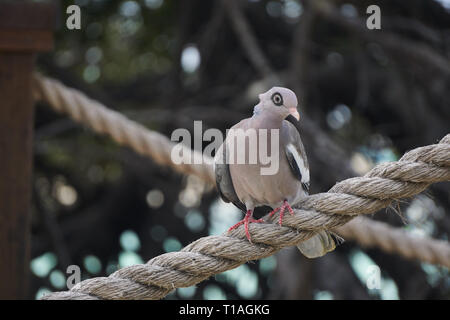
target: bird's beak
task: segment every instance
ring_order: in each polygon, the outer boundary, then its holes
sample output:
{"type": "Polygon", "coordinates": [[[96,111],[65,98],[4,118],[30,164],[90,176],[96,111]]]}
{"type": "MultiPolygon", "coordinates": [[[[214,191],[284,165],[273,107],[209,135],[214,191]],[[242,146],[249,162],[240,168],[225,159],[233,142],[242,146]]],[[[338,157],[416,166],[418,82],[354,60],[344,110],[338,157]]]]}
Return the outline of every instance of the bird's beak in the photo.
{"type": "Polygon", "coordinates": [[[291,115],[297,119],[298,121],[300,120],[300,116],[297,110],[297,108],[293,107],[295,108],[290,108],[288,109],[291,115]]]}

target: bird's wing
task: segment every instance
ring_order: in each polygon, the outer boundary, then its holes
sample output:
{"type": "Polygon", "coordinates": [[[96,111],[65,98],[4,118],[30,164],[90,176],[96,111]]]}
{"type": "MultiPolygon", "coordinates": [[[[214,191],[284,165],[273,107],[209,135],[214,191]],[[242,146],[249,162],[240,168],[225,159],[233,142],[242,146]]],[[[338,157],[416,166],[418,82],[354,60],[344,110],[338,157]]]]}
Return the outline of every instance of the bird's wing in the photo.
{"type": "Polygon", "coordinates": [[[303,188],[307,194],[309,191],[310,180],[309,167],[306,154],[300,135],[300,127],[299,122],[290,114],[286,119],[288,128],[287,133],[287,141],[285,141],[285,153],[290,167],[294,177],[301,181],[303,188]]]}
{"type": "MultiPolygon", "coordinates": [[[[291,115],[284,119],[289,122],[288,139],[286,146],[286,154],[289,164],[294,175],[297,179],[301,181],[303,189],[308,193],[310,182],[309,167],[305,150],[300,137],[300,129],[299,122],[291,115]]],[[[343,242],[343,239],[326,230],[322,230],[314,236],[306,241],[300,243],[297,247],[303,255],[309,258],[315,258],[320,257],[335,249],[337,245],[343,242]]]]}
{"type": "Polygon", "coordinates": [[[228,162],[226,159],[227,153],[226,151],[227,145],[225,140],[224,142],[218,150],[216,154],[214,163],[216,183],[217,188],[222,199],[226,202],[231,202],[237,207],[243,211],[247,210],[246,209],[245,205],[240,201],[237,195],[233,185],[228,162]]]}

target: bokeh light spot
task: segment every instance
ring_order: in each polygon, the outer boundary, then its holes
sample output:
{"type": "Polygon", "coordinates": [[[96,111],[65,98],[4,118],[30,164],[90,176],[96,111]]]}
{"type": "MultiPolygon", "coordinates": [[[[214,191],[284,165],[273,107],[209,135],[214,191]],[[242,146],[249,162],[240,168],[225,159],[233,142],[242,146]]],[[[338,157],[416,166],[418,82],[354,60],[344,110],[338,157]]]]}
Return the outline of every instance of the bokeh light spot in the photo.
{"type": "Polygon", "coordinates": [[[205,287],[203,291],[203,296],[205,300],[226,300],[226,296],[224,292],[221,288],[216,285],[209,285],[205,287]]]}
{"type": "Polygon", "coordinates": [[[52,292],[53,291],[46,287],[40,287],[37,291],[35,295],[35,299],[38,300],[40,299],[45,295],[52,292]]]}
{"type": "Polygon", "coordinates": [[[169,252],[178,251],[182,248],[182,246],[178,239],[177,239],[174,237],[169,237],[165,239],[163,243],[163,247],[165,251],[165,252],[169,252]]]}
{"type": "Polygon", "coordinates": [[[145,0],[145,5],[150,9],[157,9],[162,6],[163,2],[163,0],[145,0]]]}
{"type": "Polygon", "coordinates": [[[205,220],[203,216],[199,211],[195,210],[189,210],[186,216],[185,217],[184,221],[186,225],[190,230],[194,232],[198,232],[202,230],[205,226],[205,220]]]}
{"type": "Polygon", "coordinates": [[[93,255],[89,255],[85,257],[84,256],[83,262],[84,266],[88,272],[92,274],[97,274],[101,272],[102,266],[101,262],[99,258],[93,255]]]}
{"type": "Polygon", "coordinates": [[[269,256],[269,257],[259,260],[259,269],[262,274],[266,274],[266,275],[273,271],[276,267],[277,265],[277,261],[275,257],[273,256],[269,256]]]}
{"type": "Polygon", "coordinates": [[[314,300],[333,300],[334,298],[332,293],[328,291],[324,290],[325,291],[319,291],[315,292],[314,296],[314,300]]]}
{"type": "Polygon", "coordinates": [[[150,230],[150,235],[154,241],[160,242],[164,240],[166,237],[168,233],[165,227],[160,225],[154,225],[150,230]]]}
{"type": "Polygon", "coordinates": [[[101,74],[99,67],[96,65],[89,65],[84,69],[83,74],[83,78],[86,82],[91,83],[92,83],[96,81],[100,78],[100,74],[101,74]]]}
{"type": "Polygon", "coordinates": [[[164,204],[164,196],[163,192],[158,189],[153,189],[148,192],[146,196],[146,201],[150,208],[156,209],[160,207],[164,204]]]}
{"type": "Polygon", "coordinates": [[[119,264],[120,268],[131,266],[136,264],[140,264],[144,263],[142,257],[135,253],[136,252],[128,251],[122,251],[119,255],[119,264]]]}
{"type": "Polygon", "coordinates": [[[177,291],[178,295],[182,298],[187,299],[191,298],[195,295],[196,289],[196,287],[194,286],[189,286],[191,287],[182,288],[178,288],[177,291]]]}
{"type": "Polygon", "coordinates": [[[130,230],[124,230],[120,236],[120,244],[123,249],[127,251],[137,251],[140,249],[141,245],[138,235],[134,231],[130,230]]]}
{"type": "Polygon", "coordinates": [[[31,269],[34,274],[39,277],[46,277],[49,273],[57,264],[57,258],[55,254],[50,252],[47,252],[40,256],[33,259],[30,264],[31,264],[31,269]]]}
{"type": "Polygon", "coordinates": [[[192,73],[196,71],[200,65],[201,61],[200,53],[196,46],[192,45],[189,45],[183,49],[181,56],[181,65],[183,69],[186,73],[192,73]]]}
{"type": "Polygon", "coordinates": [[[126,17],[131,17],[135,16],[140,13],[140,8],[139,4],[135,1],[125,1],[120,5],[119,10],[120,14],[126,17]]]}
{"type": "Polygon", "coordinates": [[[51,285],[58,289],[62,289],[66,287],[66,278],[62,271],[59,270],[55,270],[51,272],[49,278],[51,285]]]}

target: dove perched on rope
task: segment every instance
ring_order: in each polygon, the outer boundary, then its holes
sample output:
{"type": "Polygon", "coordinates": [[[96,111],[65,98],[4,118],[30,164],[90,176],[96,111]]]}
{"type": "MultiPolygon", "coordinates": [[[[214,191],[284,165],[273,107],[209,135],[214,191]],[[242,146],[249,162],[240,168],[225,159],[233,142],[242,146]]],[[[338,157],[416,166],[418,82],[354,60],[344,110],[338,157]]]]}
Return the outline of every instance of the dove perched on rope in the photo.
{"type": "MultiPolygon", "coordinates": [[[[222,198],[226,202],[231,202],[246,213],[244,219],[231,227],[229,231],[244,224],[247,239],[251,242],[251,238],[249,229],[250,223],[261,223],[264,219],[253,219],[254,208],[263,207],[270,207],[271,211],[269,217],[279,213],[278,223],[282,225],[283,217],[285,213],[295,214],[291,206],[297,203],[308,195],[310,179],[308,162],[303,144],[300,137],[299,124],[299,114],[297,110],[297,98],[294,92],[286,88],[274,87],[268,91],[258,96],[260,101],[254,108],[253,117],[242,120],[230,129],[226,139],[217,152],[214,163],[217,187],[222,198]],[[264,148],[267,152],[268,157],[278,163],[273,164],[277,170],[273,172],[262,174],[268,163],[261,158],[261,152],[264,148]],[[235,159],[240,157],[246,160],[240,162],[235,159]],[[240,144],[238,140],[246,142],[240,144]],[[256,161],[249,161],[253,157],[256,161]],[[251,135],[254,131],[253,140],[251,135]]],[[[323,229],[314,236],[298,245],[299,250],[308,258],[319,257],[335,249],[336,243],[332,234],[323,229]]]]}

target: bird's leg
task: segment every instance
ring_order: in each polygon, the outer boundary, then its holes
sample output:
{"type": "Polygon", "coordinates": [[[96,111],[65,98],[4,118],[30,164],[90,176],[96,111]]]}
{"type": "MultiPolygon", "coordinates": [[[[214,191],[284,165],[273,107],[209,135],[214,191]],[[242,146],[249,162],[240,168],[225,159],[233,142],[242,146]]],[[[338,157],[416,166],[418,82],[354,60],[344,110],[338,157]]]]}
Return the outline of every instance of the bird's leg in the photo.
{"type": "Polygon", "coordinates": [[[289,204],[286,199],[285,199],[280,209],[279,224],[281,227],[282,223],[282,218],[283,220],[285,210],[288,209],[288,210],[291,215],[294,215],[294,211],[293,210],[289,204]]]}
{"type": "Polygon", "coordinates": [[[228,232],[238,227],[243,224],[244,224],[245,228],[245,231],[247,239],[248,239],[250,243],[251,241],[249,230],[249,223],[259,223],[265,221],[262,219],[255,219],[252,217],[253,211],[251,210],[247,210],[246,214],[243,220],[240,221],[228,229],[228,232]]]}
{"type": "Polygon", "coordinates": [[[273,209],[269,214],[269,218],[271,218],[274,214],[280,210],[280,207],[273,209]]]}

